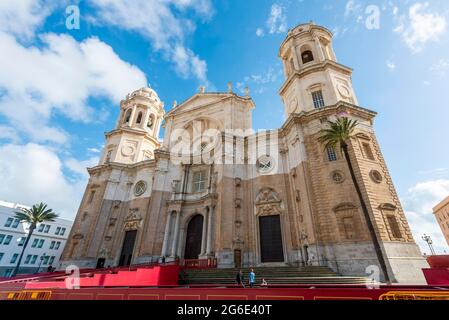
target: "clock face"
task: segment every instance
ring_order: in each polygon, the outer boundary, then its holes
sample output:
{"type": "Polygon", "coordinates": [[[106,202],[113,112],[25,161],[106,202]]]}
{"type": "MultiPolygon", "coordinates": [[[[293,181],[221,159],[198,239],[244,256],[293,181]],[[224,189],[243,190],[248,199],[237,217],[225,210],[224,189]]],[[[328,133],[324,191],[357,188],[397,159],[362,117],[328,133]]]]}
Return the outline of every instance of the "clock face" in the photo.
{"type": "Polygon", "coordinates": [[[126,145],[122,147],[121,151],[124,156],[130,156],[134,154],[135,150],[133,146],[129,145],[126,145]]]}
{"type": "Polygon", "coordinates": [[[337,85],[337,89],[340,94],[343,98],[349,98],[351,94],[349,88],[343,84],[342,85],[341,83],[337,85]]]}
{"type": "Polygon", "coordinates": [[[289,103],[288,108],[288,112],[290,113],[294,113],[296,110],[298,106],[298,102],[296,98],[295,98],[289,103]]]}

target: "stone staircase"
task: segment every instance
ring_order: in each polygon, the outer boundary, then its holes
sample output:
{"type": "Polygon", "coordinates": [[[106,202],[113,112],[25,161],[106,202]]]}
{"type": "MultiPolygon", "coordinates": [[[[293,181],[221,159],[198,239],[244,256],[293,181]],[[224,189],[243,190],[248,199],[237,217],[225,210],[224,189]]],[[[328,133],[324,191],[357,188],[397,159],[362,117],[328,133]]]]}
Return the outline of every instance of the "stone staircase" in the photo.
{"type": "MultiPolygon", "coordinates": [[[[253,268],[256,275],[256,284],[260,284],[264,278],[269,285],[278,284],[328,284],[332,285],[343,284],[364,284],[371,283],[370,279],[362,277],[348,277],[340,276],[327,267],[310,266],[306,267],[267,267],[253,268]]],[[[187,285],[230,285],[235,284],[236,275],[239,269],[185,269],[180,272],[180,284],[187,285]]],[[[249,268],[241,268],[245,278],[245,286],[248,280],[249,268]]]]}

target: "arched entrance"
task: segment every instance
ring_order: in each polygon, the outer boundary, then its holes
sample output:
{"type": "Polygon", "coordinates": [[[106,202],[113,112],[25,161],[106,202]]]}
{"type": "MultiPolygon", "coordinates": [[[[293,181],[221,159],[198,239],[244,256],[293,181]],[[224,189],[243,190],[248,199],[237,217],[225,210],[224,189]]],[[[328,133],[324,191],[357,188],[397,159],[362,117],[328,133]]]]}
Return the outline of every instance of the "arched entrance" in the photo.
{"type": "Polygon", "coordinates": [[[186,239],[185,251],[184,255],[184,259],[197,259],[201,253],[202,235],[203,224],[203,220],[204,220],[202,215],[195,215],[190,221],[188,225],[186,239]]]}

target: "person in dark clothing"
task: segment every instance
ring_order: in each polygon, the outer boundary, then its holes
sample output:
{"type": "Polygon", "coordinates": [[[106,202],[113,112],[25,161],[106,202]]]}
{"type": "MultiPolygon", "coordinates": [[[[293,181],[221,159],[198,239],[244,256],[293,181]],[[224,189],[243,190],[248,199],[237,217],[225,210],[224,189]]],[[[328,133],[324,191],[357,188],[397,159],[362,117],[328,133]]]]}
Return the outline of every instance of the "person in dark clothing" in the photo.
{"type": "Polygon", "coordinates": [[[244,288],[245,288],[244,281],[244,276],[242,271],[240,269],[239,272],[237,274],[236,278],[236,282],[240,287],[240,285],[244,288]]]}

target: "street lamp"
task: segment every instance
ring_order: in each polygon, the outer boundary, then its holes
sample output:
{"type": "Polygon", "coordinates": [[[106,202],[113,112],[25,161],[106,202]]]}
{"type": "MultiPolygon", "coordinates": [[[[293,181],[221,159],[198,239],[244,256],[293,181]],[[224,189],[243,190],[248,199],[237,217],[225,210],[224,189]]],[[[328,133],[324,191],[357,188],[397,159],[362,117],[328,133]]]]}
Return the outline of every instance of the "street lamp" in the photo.
{"type": "Polygon", "coordinates": [[[43,261],[46,257],[46,253],[42,253],[44,254],[40,257],[40,262],[36,273],[39,273],[41,266],[41,265],[43,261]]]}
{"type": "Polygon", "coordinates": [[[429,236],[425,234],[424,234],[422,238],[429,246],[430,250],[432,255],[435,255],[436,254],[434,249],[433,246],[433,241],[430,236],[429,236]]]}

